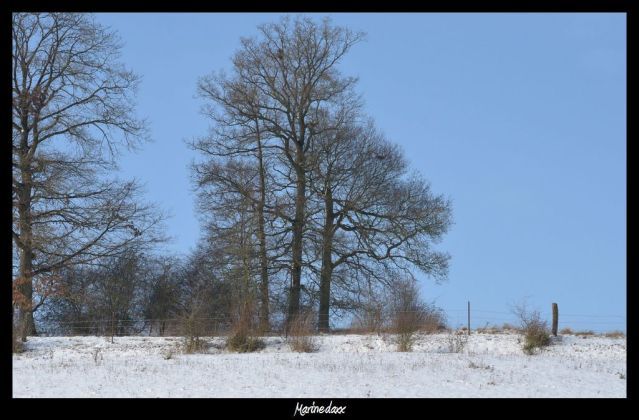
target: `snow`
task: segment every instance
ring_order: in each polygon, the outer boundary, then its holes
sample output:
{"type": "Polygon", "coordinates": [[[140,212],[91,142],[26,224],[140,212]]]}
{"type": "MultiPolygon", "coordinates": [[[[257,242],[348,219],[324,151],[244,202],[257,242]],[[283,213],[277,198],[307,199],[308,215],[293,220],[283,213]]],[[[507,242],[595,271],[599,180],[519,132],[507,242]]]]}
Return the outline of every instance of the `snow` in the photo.
{"type": "Polygon", "coordinates": [[[324,335],[315,337],[319,350],[314,353],[294,353],[282,337],[266,337],[266,349],[256,353],[240,354],[226,352],[223,347],[224,338],[208,338],[209,347],[204,354],[181,354],[179,337],[116,337],[113,344],[105,337],[29,337],[26,352],[13,356],[13,396],[18,397],[280,397],[288,398],[441,397],[626,397],[626,338],[559,336],[551,346],[534,355],[524,355],[516,333],[488,334],[472,334],[461,352],[451,352],[449,333],[419,336],[412,353],[397,353],[393,336],[365,335],[324,335]]]}

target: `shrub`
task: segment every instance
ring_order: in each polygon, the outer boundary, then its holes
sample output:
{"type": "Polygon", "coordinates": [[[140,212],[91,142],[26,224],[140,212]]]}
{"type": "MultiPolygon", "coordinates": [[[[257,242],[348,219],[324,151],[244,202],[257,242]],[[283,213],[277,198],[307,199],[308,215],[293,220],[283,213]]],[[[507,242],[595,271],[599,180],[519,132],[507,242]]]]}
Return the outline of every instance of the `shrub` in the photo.
{"type": "Polygon", "coordinates": [[[313,329],[312,314],[308,313],[298,316],[292,324],[291,324],[287,338],[287,342],[293,351],[298,352],[310,353],[318,350],[318,346],[313,335],[313,329]]]}
{"type": "Polygon", "coordinates": [[[405,332],[398,333],[397,338],[397,352],[411,352],[414,344],[415,340],[413,333],[407,331],[405,332]]]}
{"type": "Polygon", "coordinates": [[[207,321],[205,318],[204,307],[202,300],[194,300],[188,308],[184,311],[179,319],[179,324],[183,340],[182,351],[188,354],[201,352],[207,349],[208,347],[207,343],[200,338],[206,333],[207,321]]]}
{"type": "Polygon", "coordinates": [[[482,334],[497,334],[503,332],[501,328],[495,325],[490,326],[487,322],[486,325],[483,327],[476,328],[476,332],[482,334]]]}
{"type": "Polygon", "coordinates": [[[436,333],[445,330],[447,326],[446,323],[446,317],[442,309],[435,306],[431,304],[422,303],[421,305],[422,318],[421,325],[419,330],[424,333],[429,334],[436,333]]]}
{"type": "Polygon", "coordinates": [[[524,340],[523,349],[524,353],[530,355],[534,354],[536,350],[545,347],[549,345],[551,341],[549,329],[546,321],[542,320],[539,311],[528,311],[525,304],[522,304],[515,307],[513,311],[520,321],[521,329],[524,335],[524,340]]]}
{"type": "Polygon", "coordinates": [[[616,330],[616,331],[609,332],[605,333],[605,337],[612,338],[624,338],[625,336],[625,334],[621,331],[616,330]]]}
{"type": "Polygon", "coordinates": [[[421,313],[412,305],[407,308],[396,307],[393,316],[393,331],[396,335],[397,345],[397,350],[400,352],[410,352],[416,339],[415,335],[418,331],[421,325],[421,313]]]}
{"type": "Polygon", "coordinates": [[[524,344],[523,349],[526,354],[534,354],[535,350],[550,345],[550,335],[548,331],[547,323],[543,320],[538,322],[534,322],[528,325],[524,330],[524,344]]]}
{"type": "Polygon", "coordinates": [[[351,326],[352,330],[362,333],[376,333],[378,334],[382,332],[384,328],[384,311],[383,304],[371,301],[364,304],[356,312],[351,326]]]}
{"type": "Polygon", "coordinates": [[[504,323],[501,328],[502,328],[502,330],[506,332],[509,331],[517,331],[518,329],[517,327],[512,325],[509,323],[504,323]]]}
{"type": "Polygon", "coordinates": [[[230,335],[226,341],[226,345],[229,350],[234,351],[240,353],[253,352],[258,351],[265,348],[265,342],[258,337],[254,337],[242,331],[236,331],[230,335]]]}
{"type": "Polygon", "coordinates": [[[296,352],[306,353],[310,353],[318,351],[318,346],[315,341],[314,337],[310,336],[289,336],[288,342],[292,350],[296,352]]]}
{"type": "Polygon", "coordinates": [[[183,325],[183,341],[182,348],[183,352],[189,354],[196,353],[204,351],[207,347],[205,341],[201,339],[199,329],[197,325],[199,322],[198,320],[186,319],[183,325]]]}
{"type": "Polygon", "coordinates": [[[560,334],[566,335],[570,335],[574,334],[573,330],[571,328],[567,327],[560,330],[560,334]]]}
{"type": "Polygon", "coordinates": [[[394,331],[397,336],[398,351],[403,352],[410,352],[416,339],[416,334],[419,330],[420,326],[419,313],[404,311],[399,310],[394,315],[394,331]]]}
{"type": "Polygon", "coordinates": [[[392,298],[391,314],[392,332],[396,334],[397,348],[398,352],[411,352],[416,339],[416,333],[420,331],[427,332],[434,332],[445,326],[443,312],[439,309],[427,304],[420,300],[419,291],[414,281],[407,280],[398,282],[392,298]]]}
{"type": "Polygon", "coordinates": [[[447,337],[448,351],[451,353],[461,353],[464,349],[468,341],[468,336],[465,332],[461,331],[453,331],[451,330],[447,337]]]}
{"type": "Polygon", "coordinates": [[[414,334],[420,332],[427,334],[435,333],[446,329],[446,317],[444,312],[433,304],[427,303],[421,300],[418,287],[415,281],[409,278],[399,278],[379,289],[366,291],[355,312],[351,327],[352,331],[361,333],[394,334],[404,335],[397,339],[404,344],[399,345],[407,350],[411,347],[414,334]]]}
{"type": "Polygon", "coordinates": [[[209,346],[207,342],[197,336],[188,336],[184,338],[182,349],[183,353],[190,354],[203,352],[207,350],[209,346]]]}
{"type": "Polygon", "coordinates": [[[587,336],[593,336],[595,335],[594,331],[590,330],[582,330],[584,331],[579,331],[575,332],[575,335],[578,336],[586,337],[587,336]]]}
{"type": "Polygon", "coordinates": [[[409,309],[398,309],[393,313],[392,326],[392,330],[397,336],[398,351],[403,352],[410,352],[417,338],[417,333],[420,332],[428,334],[434,333],[445,328],[443,321],[443,316],[439,310],[419,301],[416,305],[411,305],[409,309]]]}
{"type": "Polygon", "coordinates": [[[226,348],[232,351],[241,353],[254,352],[265,348],[265,342],[258,337],[253,336],[251,326],[251,321],[250,312],[247,310],[243,310],[238,319],[233,326],[230,334],[226,341],[226,348]]]}

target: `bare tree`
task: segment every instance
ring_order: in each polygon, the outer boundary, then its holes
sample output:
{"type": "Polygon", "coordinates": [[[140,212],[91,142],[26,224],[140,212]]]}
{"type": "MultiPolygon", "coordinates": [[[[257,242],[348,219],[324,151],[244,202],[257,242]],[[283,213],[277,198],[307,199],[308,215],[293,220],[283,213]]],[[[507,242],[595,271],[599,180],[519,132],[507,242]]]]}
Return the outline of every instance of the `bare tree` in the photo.
{"type": "Polygon", "coordinates": [[[158,258],[154,258],[147,262],[146,267],[146,271],[143,275],[145,294],[143,300],[143,307],[142,311],[149,325],[149,333],[153,332],[155,326],[160,336],[165,334],[172,318],[177,317],[180,294],[180,282],[182,278],[181,273],[183,269],[180,259],[169,256],[163,256],[158,258]]]}
{"type": "Polygon", "coordinates": [[[210,242],[202,241],[191,255],[186,259],[180,281],[178,314],[187,330],[195,327],[199,334],[207,333],[212,334],[217,332],[221,329],[227,329],[231,323],[233,304],[232,300],[233,290],[233,281],[227,281],[227,274],[229,270],[228,257],[223,247],[216,241],[210,242]]]}
{"type": "Polygon", "coordinates": [[[137,321],[144,315],[147,281],[146,274],[149,270],[150,258],[130,247],[120,255],[106,257],[95,261],[90,265],[81,266],[77,265],[67,267],[62,271],[59,281],[60,287],[64,289],[64,293],[48,298],[45,307],[45,319],[50,327],[58,324],[58,331],[84,335],[89,334],[125,335],[141,331],[144,325],[137,321]]]}
{"type": "Polygon", "coordinates": [[[16,13],[12,19],[13,161],[13,237],[18,263],[14,273],[14,304],[18,309],[25,340],[26,334],[36,334],[33,313],[43,304],[46,297],[56,292],[55,285],[60,270],[69,265],[88,263],[98,258],[118,255],[125,249],[160,239],[157,228],[161,218],[150,206],[138,204],[139,187],[134,183],[106,179],[108,172],[116,167],[114,158],[122,147],[133,148],[146,138],[144,122],[135,118],[132,96],[138,81],[137,77],[118,62],[121,45],[114,33],[97,24],[90,15],[63,13],[16,13]]]}
{"type": "Polygon", "coordinates": [[[103,325],[113,341],[113,336],[120,336],[132,332],[132,323],[142,312],[134,310],[143,307],[136,302],[137,293],[142,285],[141,276],[142,267],[140,254],[132,250],[123,255],[115,258],[110,258],[107,265],[98,272],[97,279],[95,283],[95,296],[99,296],[98,307],[99,313],[103,314],[102,320],[109,320],[108,325],[103,325]]]}
{"type": "Polygon", "coordinates": [[[271,146],[276,148],[287,168],[292,185],[293,215],[281,215],[290,225],[291,282],[289,296],[288,315],[289,321],[299,314],[303,258],[303,250],[307,195],[308,151],[316,136],[334,127],[318,126],[319,116],[325,114],[338,114],[340,110],[337,105],[346,101],[336,99],[345,97],[356,98],[351,89],[357,79],[344,77],[337,71],[336,66],[341,59],[363,36],[345,28],[332,26],[328,18],[319,23],[307,18],[294,19],[283,18],[280,22],[259,26],[260,38],[242,39],[242,47],[233,58],[232,75],[227,77],[221,75],[200,86],[212,100],[238,110],[250,109],[249,115],[243,116],[257,122],[262,137],[272,139],[271,146]]]}
{"type": "MultiPolygon", "coordinates": [[[[269,282],[268,251],[266,227],[268,214],[267,203],[268,174],[267,167],[268,138],[263,136],[258,115],[260,96],[255,89],[240,82],[227,80],[222,76],[213,75],[200,80],[198,90],[201,96],[208,101],[203,108],[203,113],[215,123],[209,135],[189,143],[192,148],[203,153],[208,160],[193,165],[196,181],[200,190],[212,187],[219,192],[229,191],[241,194],[251,212],[257,225],[256,237],[259,247],[260,297],[260,328],[265,331],[270,328],[269,317],[269,282]],[[249,188],[237,188],[237,170],[217,171],[216,169],[226,158],[230,164],[237,163],[237,159],[250,165],[256,162],[257,166],[254,176],[257,181],[249,188]]],[[[200,198],[208,196],[205,191],[200,198]]]]}
{"type": "Polygon", "coordinates": [[[400,271],[410,275],[412,269],[416,268],[440,281],[446,277],[448,256],[433,249],[432,244],[440,239],[451,223],[451,204],[443,197],[432,194],[428,185],[419,175],[408,173],[408,164],[399,148],[388,141],[375,128],[371,121],[359,123],[356,115],[337,130],[319,138],[314,147],[315,164],[311,185],[317,199],[323,205],[322,218],[316,221],[322,246],[318,324],[321,331],[328,331],[332,281],[345,278],[341,285],[351,288],[356,277],[353,272],[365,272],[366,278],[388,283],[389,272],[400,271]],[[335,269],[346,266],[345,276],[335,276],[335,269]]]}

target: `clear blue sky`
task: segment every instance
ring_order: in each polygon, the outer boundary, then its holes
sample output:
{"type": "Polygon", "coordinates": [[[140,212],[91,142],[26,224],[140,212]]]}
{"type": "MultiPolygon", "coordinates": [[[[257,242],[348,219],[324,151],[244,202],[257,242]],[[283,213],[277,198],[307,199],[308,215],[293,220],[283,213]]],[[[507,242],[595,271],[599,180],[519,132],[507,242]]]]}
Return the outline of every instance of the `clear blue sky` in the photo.
{"type": "MultiPolygon", "coordinates": [[[[463,322],[467,299],[473,305],[473,327],[509,319],[510,305],[527,297],[530,305],[549,313],[551,301],[560,303],[560,325],[601,330],[625,329],[626,295],[626,26],[625,14],[333,14],[334,23],[368,32],[367,40],[354,48],[341,67],[345,74],[360,76],[359,90],[381,129],[404,149],[413,166],[431,181],[434,191],[448,195],[453,200],[455,224],[440,246],[452,255],[449,282],[439,286],[424,278],[423,296],[447,310],[451,323],[463,322]]],[[[199,113],[200,102],[194,97],[197,78],[215,69],[227,68],[241,36],[255,35],[258,24],[278,19],[280,14],[98,14],[98,21],[118,31],[125,43],[122,60],[143,78],[139,93],[139,114],[148,118],[154,142],[138,153],[121,158],[122,176],[135,177],[146,185],[147,196],[170,212],[169,233],[177,238],[168,248],[184,254],[194,246],[200,234],[187,167],[193,156],[183,141],[205,133],[208,123],[199,113]]]]}

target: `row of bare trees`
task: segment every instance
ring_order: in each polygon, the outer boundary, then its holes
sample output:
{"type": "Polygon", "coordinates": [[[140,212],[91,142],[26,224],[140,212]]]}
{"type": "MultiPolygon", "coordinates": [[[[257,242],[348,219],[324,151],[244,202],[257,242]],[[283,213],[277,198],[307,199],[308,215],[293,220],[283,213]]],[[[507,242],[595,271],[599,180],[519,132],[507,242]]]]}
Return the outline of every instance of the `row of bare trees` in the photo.
{"type": "MultiPolygon", "coordinates": [[[[259,288],[246,292],[241,276],[234,278],[234,266],[227,264],[221,251],[202,247],[185,258],[159,256],[130,249],[118,256],[103,258],[90,266],[67,267],[59,278],[59,286],[65,292],[48,298],[38,317],[41,332],[50,335],[99,335],[116,336],[141,334],[158,336],[181,335],[196,341],[203,336],[263,333],[257,316],[251,312],[251,296],[255,296],[259,288]],[[212,250],[218,258],[209,258],[212,250]]],[[[355,331],[404,334],[410,338],[417,330],[433,332],[445,326],[445,315],[433,304],[426,303],[421,299],[418,285],[409,277],[395,277],[383,283],[369,283],[369,290],[361,290],[354,296],[349,315],[351,328],[355,331]]],[[[309,334],[315,332],[316,320],[310,317],[313,312],[303,312],[287,332],[294,335],[304,332],[309,334]]],[[[272,307],[275,318],[268,327],[270,331],[283,332],[287,326],[285,315],[287,308],[282,299],[280,304],[272,307]]],[[[272,294],[276,298],[287,294],[285,289],[272,294]]],[[[348,326],[348,319],[342,319],[342,327],[348,326]]]]}
{"type": "Polygon", "coordinates": [[[134,335],[138,334],[167,335],[177,335],[186,334],[190,331],[211,335],[221,330],[227,330],[232,321],[231,303],[232,295],[231,287],[222,280],[220,267],[214,267],[197,252],[183,259],[140,252],[134,249],[129,249],[121,255],[103,258],[91,266],[76,266],[67,268],[59,280],[64,293],[49,297],[38,318],[43,331],[49,334],[78,335],[134,335]]]}
{"type": "MultiPolygon", "coordinates": [[[[200,78],[197,88],[203,103],[203,113],[211,122],[209,133],[188,143],[201,156],[192,166],[204,235],[196,250],[186,259],[150,257],[156,244],[166,239],[161,230],[163,215],[151,205],[143,203],[137,183],[113,177],[119,153],[141,146],[148,138],[146,122],[135,117],[134,95],[139,78],[118,61],[122,45],[116,34],[96,23],[91,15],[67,13],[19,13],[13,15],[13,120],[13,302],[22,339],[37,332],[33,313],[60,323],[112,320],[111,330],[120,328],[113,323],[136,319],[154,320],[224,318],[229,322],[254,323],[257,330],[269,331],[279,320],[290,326],[302,312],[315,312],[319,331],[328,331],[332,316],[362,308],[362,297],[381,287],[392,287],[398,279],[413,279],[416,269],[440,281],[446,277],[449,256],[433,248],[451,224],[451,204],[443,196],[434,194],[421,175],[411,170],[401,150],[384,136],[364,110],[363,101],[355,90],[357,79],[342,74],[337,67],[364,35],[332,24],[329,19],[289,18],[261,26],[257,38],[243,38],[229,69],[200,78]]],[[[167,328],[161,323],[143,328],[167,328]]]]}
{"type": "Polygon", "coordinates": [[[316,308],[319,331],[328,331],[331,312],[355,309],[358,295],[372,284],[384,284],[399,276],[412,276],[415,268],[441,281],[447,274],[448,257],[431,246],[446,232],[451,222],[451,205],[444,197],[433,194],[428,185],[417,173],[411,172],[401,150],[387,139],[364,112],[361,98],[355,91],[356,78],[343,75],[337,67],[353,46],[363,39],[363,34],[333,25],[328,19],[318,22],[307,18],[285,19],[261,26],[258,37],[242,39],[228,72],[215,72],[199,80],[198,91],[204,102],[203,112],[211,122],[210,133],[189,143],[202,156],[193,166],[201,213],[208,243],[224,244],[224,254],[246,292],[246,302],[254,303],[263,329],[269,327],[273,289],[282,290],[286,300],[286,319],[291,324],[304,308],[316,308]]]}

